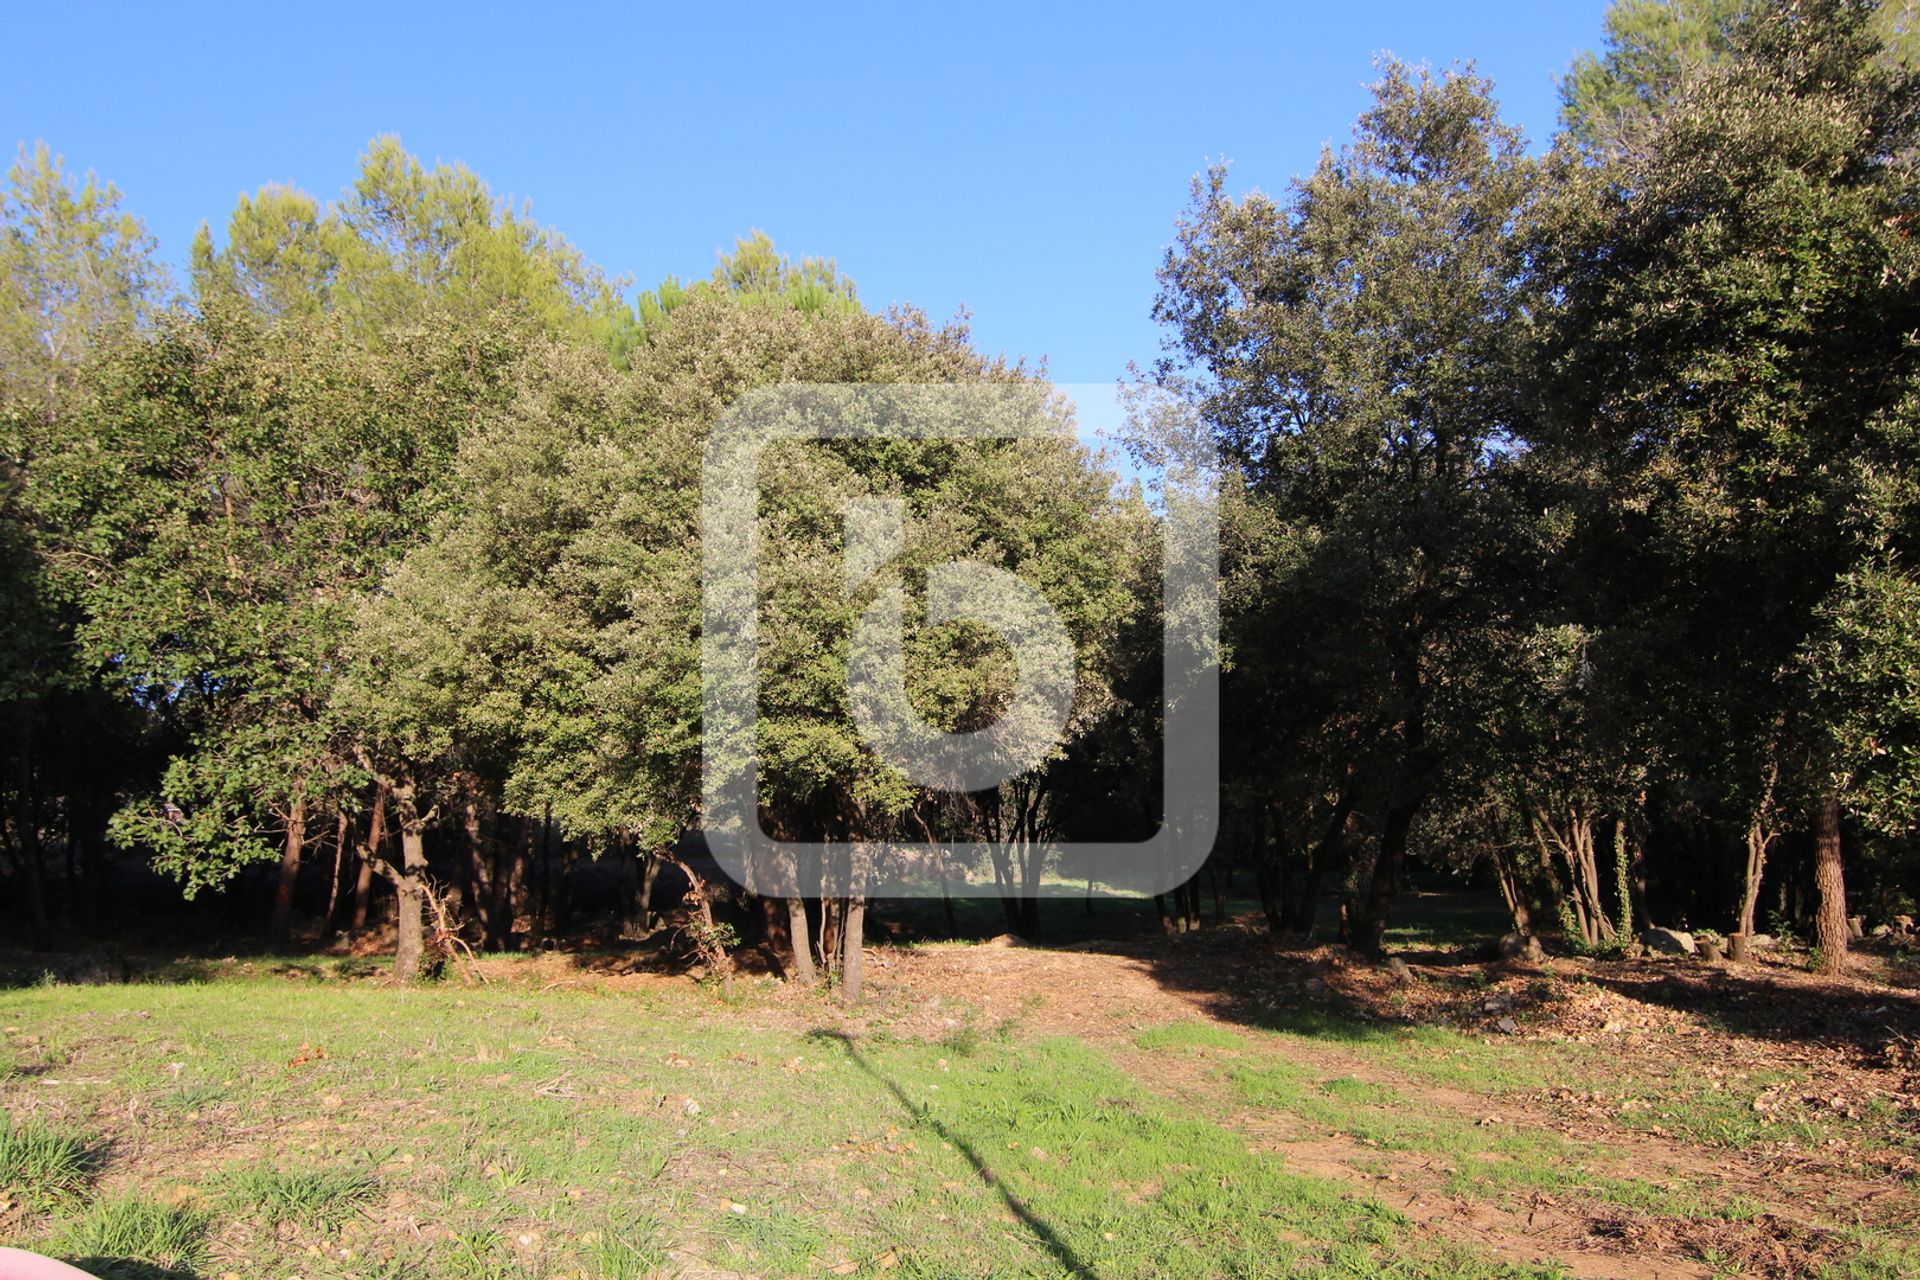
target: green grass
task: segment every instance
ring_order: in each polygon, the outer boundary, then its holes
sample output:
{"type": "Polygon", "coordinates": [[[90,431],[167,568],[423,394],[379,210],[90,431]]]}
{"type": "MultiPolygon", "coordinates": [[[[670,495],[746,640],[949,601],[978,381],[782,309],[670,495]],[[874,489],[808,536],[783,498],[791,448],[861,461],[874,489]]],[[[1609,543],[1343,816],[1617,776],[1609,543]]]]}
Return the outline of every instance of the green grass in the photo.
{"type": "Polygon", "coordinates": [[[0,1112],[0,1193],[42,1206],[79,1193],[92,1179],[95,1162],[91,1144],[86,1136],[31,1120],[17,1122],[0,1112]]]}
{"type": "MultiPolygon", "coordinates": [[[[65,1256],[135,1259],[184,1273],[468,1280],[646,1276],[716,1268],[768,1277],[852,1273],[901,1277],[1053,1277],[1093,1271],[1106,1280],[1300,1276],[1530,1276],[1424,1234],[1350,1185],[1292,1171],[1227,1126],[1165,1101],[1084,1041],[1024,1039],[1012,1025],[969,1038],[968,1050],[887,1034],[883,1018],[843,1034],[839,1012],[822,1002],[814,1028],[794,1024],[792,998],[745,981],[732,1005],[688,989],[665,994],[446,985],[409,991],[301,974],[175,985],[19,988],[0,992],[0,1025],[33,1028],[36,1054],[64,1056],[62,1105],[116,1147],[111,1201],[51,1205],[28,1218],[20,1242],[65,1256]]],[[[1220,1032],[1183,1024],[1162,1031],[1165,1046],[1225,1047],[1220,1032]]],[[[16,1111],[40,1101],[35,1081],[0,1080],[0,1107],[16,1111]]]]}
{"type": "Polygon", "coordinates": [[[54,1239],[55,1252],[106,1280],[144,1280],[191,1272],[206,1260],[205,1238],[212,1218],[204,1211],[190,1207],[168,1206],[134,1193],[94,1202],[81,1218],[54,1239]]]}
{"type": "Polygon", "coordinates": [[[1167,1024],[1142,1031],[1135,1036],[1135,1042],[1140,1048],[1150,1050],[1185,1049],[1241,1049],[1246,1043],[1243,1037],[1229,1030],[1210,1023],[1196,1021],[1167,1024]]]}
{"type": "Polygon", "coordinates": [[[595,1280],[641,1280],[666,1268],[670,1257],[659,1239],[662,1227],[656,1218],[644,1214],[637,1217],[612,1219],[598,1230],[589,1230],[582,1235],[588,1274],[595,1280]]]}
{"type": "MultiPolygon", "coordinates": [[[[217,964],[183,983],[0,989],[0,1052],[36,1068],[0,1076],[0,1115],[32,1116],[50,1100],[38,1069],[60,1064],[59,1130],[29,1118],[0,1130],[0,1169],[14,1152],[67,1151],[52,1163],[80,1176],[47,1183],[6,1226],[23,1244],[72,1258],[120,1259],[118,1275],[300,1276],[305,1280],[596,1280],[721,1270],[758,1276],[1066,1277],[1527,1276],[1413,1224],[1364,1190],[1392,1174],[1448,1194],[1522,1211],[1534,1199],[1736,1223],[1763,1210],[1719,1181],[1712,1148],[1826,1130],[1752,1110],[1769,1078],[1677,1070],[1669,1080],[1628,1076],[1599,1047],[1366,1020],[1323,1005],[1262,1011],[1261,1025],[1232,1029],[1194,1018],[1121,1033],[1126,1021],[1091,1019],[1089,1035],[1131,1035],[1112,1055],[1083,1039],[1031,1039],[1031,1011],[1000,1023],[956,1000],[957,1024],[931,1042],[915,1007],[877,999],[859,1016],[744,978],[731,1002],[685,987],[541,989],[545,979],[401,990],[361,981],[329,966],[275,961],[239,978],[217,964]],[[1702,1147],[1700,1168],[1668,1177],[1632,1167],[1624,1151],[1487,1118],[1558,1085],[1637,1100],[1613,1119],[1625,1128],[1654,1127],[1702,1147]],[[1355,1178],[1312,1177],[1248,1140],[1248,1120],[1302,1141],[1338,1134],[1355,1178]],[[1436,1084],[1473,1101],[1435,1105],[1436,1084]],[[88,1204],[96,1172],[114,1196],[88,1204]],[[87,1153],[113,1152],[102,1171],[87,1153]]],[[[1854,1227],[1846,1276],[1912,1275],[1912,1253],[1883,1230],[1854,1227]]]]}
{"type": "Polygon", "coordinates": [[[226,1200],[232,1205],[273,1227],[287,1221],[317,1228],[331,1228],[376,1196],[379,1189],[378,1179],[364,1171],[342,1168],[316,1168],[300,1170],[281,1170],[266,1165],[232,1170],[225,1179],[226,1200]]]}

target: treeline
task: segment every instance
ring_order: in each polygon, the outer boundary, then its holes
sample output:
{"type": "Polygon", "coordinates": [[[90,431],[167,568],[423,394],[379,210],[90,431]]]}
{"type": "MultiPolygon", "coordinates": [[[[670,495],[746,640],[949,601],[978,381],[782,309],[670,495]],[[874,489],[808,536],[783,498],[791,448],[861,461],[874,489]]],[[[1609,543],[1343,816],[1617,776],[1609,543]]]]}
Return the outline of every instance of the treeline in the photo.
{"type": "MultiPolygon", "coordinates": [[[[368,925],[390,903],[403,979],[452,941],[499,948],[562,927],[579,858],[619,857],[630,894],[667,869],[691,890],[690,944],[721,969],[734,941],[762,939],[800,981],[827,967],[856,992],[864,902],[819,864],[790,869],[798,893],[724,913],[681,839],[702,825],[700,480],[707,436],[726,407],[753,389],[790,383],[971,384],[1032,395],[1053,429],[1031,439],[781,444],[761,468],[761,823],[790,840],[978,839],[1014,932],[1034,933],[1043,878],[1099,871],[1048,859],[1057,840],[1142,838],[1159,818],[1158,508],[1081,446],[1034,371],[980,357],[961,328],[867,310],[831,261],[790,261],[755,234],[694,285],[668,280],[629,306],[615,281],[458,166],[426,167],[383,139],[338,201],[266,187],[195,243],[181,298],[114,190],[24,150],[6,193],[0,315],[5,883],[12,915],[40,946],[86,934],[133,855],[198,893],[277,865],[261,926],[284,941],[298,909],[328,930],[368,925]],[[1066,738],[1038,768],[992,791],[954,795],[919,788],[871,751],[847,707],[848,638],[879,587],[849,590],[843,511],[866,497],[905,498],[904,540],[886,580],[919,587],[928,567],[962,556],[1018,573],[1047,596],[1079,652],[1066,738]]],[[[1817,928],[1824,961],[1843,962],[1849,911],[1910,912],[1920,873],[1920,582],[1906,559],[1920,530],[1920,250],[1915,243],[1920,111],[1902,14],[1865,4],[1625,0],[1609,15],[1609,49],[1572,70],[1563,137],[1530,154],[1478,76],[1388,64],[1351,141],[1277,199],[1204,175],[1159,276],[1168,354],[1148,378],[1181,399],[1223,461],[1224,807],[1209,873],[1249,871],[1276,932],[1332,931],[1376,954],[1409,864],[1447,865],[1497,880],[1521,929],[1605,949],[1648,924],[1817,928]]],[[[913,706],[939,728],[975,729],[1006,709],[1017,671],[990,632],[909,620],[913,706]]],[[[1148,477],[1169,446],[1163,414],[1135,424],[1148,477]]],[[[1199,919],[1197,882],[1164,908],[1169,922],[1199,919]]]]}
{"type": "Polygon", "coordinates": [[[1740,932],[1816,925],[1822,960],[1839,968],[1849,940],[1843,849],[1849,850],[1855,898],[1881,919],[1912,910],[1920,773],[1920,582],[1910,561],[1920,514],[1916,165],[1920,100],[1910,68],[1911,14],[1848,3],[1622,2],[1608,16],[1609,51],[1578,62],[1565,84],[1567,131],[1544,158],[1527,154],[1480,78],[1390,66],[1352,141],[1282,197],[1230,197],[1220,172],[1204,177],[1163,270],[1158,313],[1175,334],[1163,377],[1185,380],[1237,467],[1239,519],[1233,694],[1238,829],[1260,850],[1275,927],[1310,922],[1318,886],[1342,880],[1355,942],[1375,952],[1410,853],[1491,868],[1522,931],[1557,928],[1574,946],[1613,947],[1650,921],[1740,932]]]}

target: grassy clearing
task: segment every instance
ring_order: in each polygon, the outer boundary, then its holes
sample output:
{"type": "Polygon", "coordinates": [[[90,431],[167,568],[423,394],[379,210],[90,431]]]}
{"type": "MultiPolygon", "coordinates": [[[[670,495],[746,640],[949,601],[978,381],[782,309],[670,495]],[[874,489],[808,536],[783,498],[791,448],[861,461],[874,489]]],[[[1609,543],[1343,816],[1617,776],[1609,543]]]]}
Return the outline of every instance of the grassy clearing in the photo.
{"type": "MultiPolygon", "coordinates": [[[[1006,1023],[942,1042],[891,1036],[879,1025],[848,1033],[833,1010],[750,985],[731,1006],[704,992],[545,991],[507,985],[404,991],[298,976],[162,986],[42,987],[0,992],[12,1050],[32,1065],[61,1061],[60,1084],[0,1081],[0,1103],[15,1113],[49,1108],[121,1145],[101,1175],[111,1194],[89,1204],[70,1196],[18,1219],[15,1242],[107,1269],[149,1265],[175,1275],[282,1275],[293,1258],[304,1280],[372,1276],[515,1280],[673,1275],[716,1269],[758,1275],[1206,1277],[1315,1275],[1484,1277],[1528,1275],[1430,1237],[1347,1184],[1298,1174],[1227,1127],[1172,1106],[1080,1039],[1024,1040],[1006,1023]]],[[[1198,1023],[1158,1037],[1169,1052],[1234,1037],[1198,1023]]]]}
{"type": "MultiPolygon", "coordinates": [[[[1545,1196],[1549,1203],[1582,1205],[1599,1220],[1612,1208],[1673,1223],[1695,1240],[1680,1251],[1726,1274],[1770,1274],[1709,1242],[1716,1225],[1754,1224],[1757,1238],[1776,1233],[1768,1208],[1717,1169],[1714,1153],[1754,1142],[1817,1144],[1860,1137],[1846,1122],[1782,1119],[1752,1105],[1789,1082],[1771,1073],[1692,1068],[1664,1076],[1619,1069],[1600,1047],[1481,1035],[1446,1027],[1389,1025],[1312,1009],[1289,1011],[1270,1028],[1235,1034],[1202,1024],[1175,1023],[1138,1032],[1135,1044],[1170,1055],[1211,1057],[1208,1078],[1270,1128],[1278,1118],[1286,1142],[1312,1142],[1329,1135],[1377,1155],[1349,1154],[1349,1167],[1376,1178],[1433,1183],[1450,1195],[1521,1211],[1545,1196]],[[1623,1139],[1647,1131],[1697,1150],[1687,1169],[1652,1172],[1638,1167],[1634,1153],[1607,1142],[1578,1141],[1512,1120],[1506,1103],[1565,1094],[1568,1081],[1584,1084],[1623,1139]],[[1482,1110],[1435,1106],[1416,1095],[1418,1089],[1436,1085],[1481,1099],[1482,1110]],[[1314,1064],[1330,1041],[1362,1075],[1332,1073],[1314,1064]]],[[[1843,1201],[1827,1205],[1829,1225],[1815,1231],[1825,1252],[1846,1259],[1799,1262],[1793,1275],[1889,1278],[1920,1274],[1920,1253],[1898,1228],[1867,1226],[1843,1201]]],[[[1818,1202],[1793,1205],[1795,1218],[1818,1202]]]]}

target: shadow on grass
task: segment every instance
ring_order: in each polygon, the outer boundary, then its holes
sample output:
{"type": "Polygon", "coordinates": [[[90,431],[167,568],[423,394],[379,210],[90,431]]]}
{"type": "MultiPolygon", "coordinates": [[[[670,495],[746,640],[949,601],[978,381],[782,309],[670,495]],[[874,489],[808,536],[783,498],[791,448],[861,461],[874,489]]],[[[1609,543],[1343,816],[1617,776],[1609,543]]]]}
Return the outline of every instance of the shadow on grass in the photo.
{"type": "Polygon", "coordinates": [[[821,1040],[837,1043],[856,1067],[887,1089],[907,1112],[962,1154],[982,1182],[999,1196],[1007,1207],[1069,1274],[1098,1280],[1097,1274],[1045,1219],[1035,1213],[996,1177],[972,1144],[943,1124],[860,1052],[852,1037],[838,1030],[818,1029],[811,1035],[821,1040]]]}
{"type": "Polygon", "coordinates": [[[102,1280],[202,1280],[199,1273],[188,1270],[164,1267],[137,1259],[121,1257],[88,1256],[67,1259],[70,1264],[102,1280]]]}
{"type": "Polygon", "coordinates": [[[1598,967],[1588,976],[1596,985],[1633,1000],[1693,1014],[1723,1033],[1787,1043],[1846,1043],[1871,1053],[1893,1041],[1920,1041],[1920,997],[1900,990],[1811,980],[1793,970],[1775,970],[1763,965],[1721,966],[1700,961],[1672,960],[1655,962],[1630,962],[1598,967]]]}

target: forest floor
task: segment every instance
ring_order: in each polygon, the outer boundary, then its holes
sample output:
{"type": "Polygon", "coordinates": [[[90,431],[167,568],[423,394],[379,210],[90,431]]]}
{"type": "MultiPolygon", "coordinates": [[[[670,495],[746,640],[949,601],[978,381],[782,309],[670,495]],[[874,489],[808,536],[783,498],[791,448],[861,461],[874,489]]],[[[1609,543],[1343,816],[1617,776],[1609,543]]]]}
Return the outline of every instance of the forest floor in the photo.
{"type": "Polygon", "coordinates": [[[1229,924],[1186,935],[1035,947],[998,943],[881,945],[869,951],[869,994],[856,1011],[769,978],[740,976],[732,994],[607,953],[488,958],[421,989],[393,989],[375,966],[347,956],[237,959],[150,970],[140,982],[0,988],[0,1238],[121,1277],[421,1277],[427,1280],[874,1275],[945,1277],[1477,1276],[1920,1276],[1920,997],[1910,971],[1871,961],[1873,980],[1821,981],[1784,962],[1729,968],[1691,959],[1488,963],[1442,948],[1404,949],[1410,976],[1352,963],[1339,950],[1281,951],[1254,928],[1229,924]]]}

